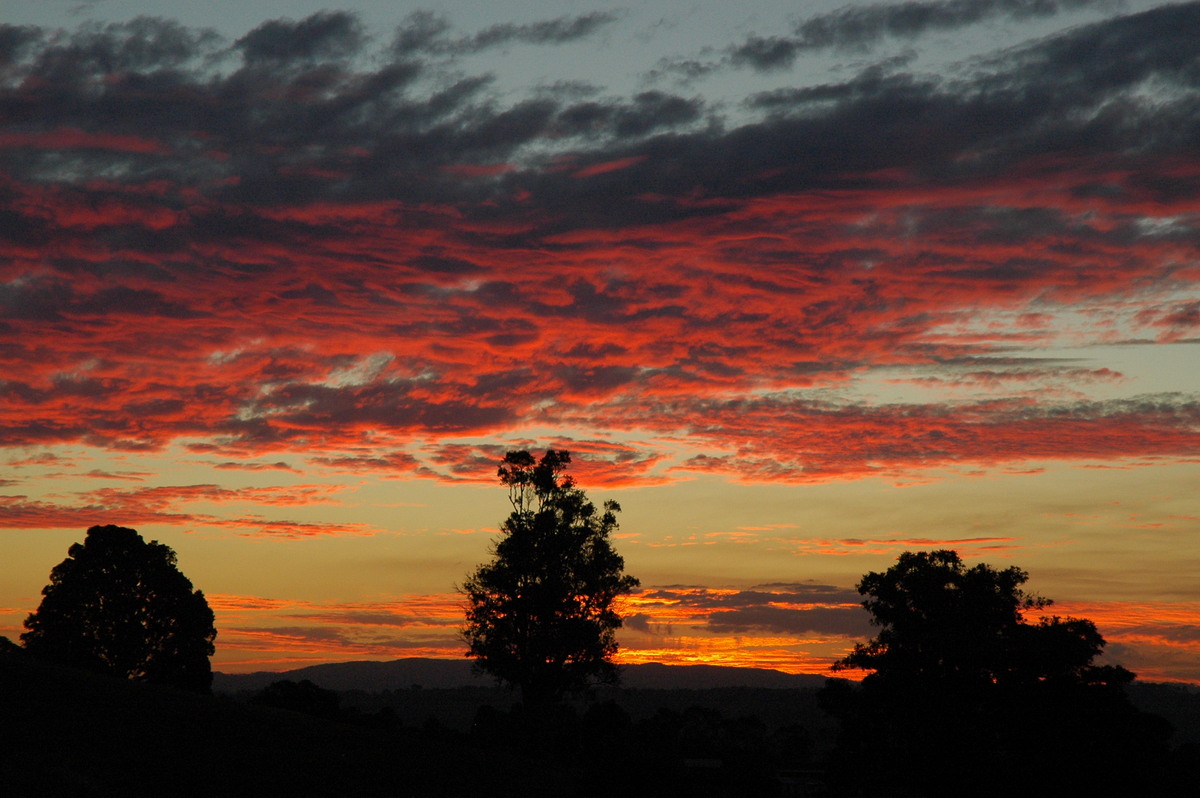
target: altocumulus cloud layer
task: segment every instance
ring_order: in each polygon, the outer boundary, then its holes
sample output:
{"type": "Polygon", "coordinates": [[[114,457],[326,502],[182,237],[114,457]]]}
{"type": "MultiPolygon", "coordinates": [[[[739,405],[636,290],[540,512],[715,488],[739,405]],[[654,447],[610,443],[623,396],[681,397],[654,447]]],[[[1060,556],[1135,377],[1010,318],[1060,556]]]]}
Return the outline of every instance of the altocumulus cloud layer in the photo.
{"type": "MultiPolygon", "coordinates": [[[[461,33],[435,13],[416,13],[394,32],[369,31],[347,12],[267,22],[233,40],[158,18],[60,31],[0,25],[0,446],[24,448],[74,444],[128,452],[184,447],[219,468],[316,469],[490,480],[497,454],[550,428],[583,459],[589,485],[664,480],[703,471],[749,480],[812,481],[1040,459],[1184,459],[1200,452],[1200,400],[1193,394],[1094,395],[1125,378],[1118,371],[1043,356],[1040,349],[1101,343],[1161,347],[1200,339],[1197,217],[1200,212],[1200,3],[1184,3],[1095,22],[927,75],[900,58],[871,59],[872,46],[981,22],[1049,15],[1087,2],[951,2],[855,8],[802,21],[785,34],[731,41],[724,53],[666,63],[629,97],[578,83],[532,87],[524,97],[500,93],[459,59],[496,48],[567,44],[600,35],[616,18],[603,12],[461,33]],[[749,91],[737,107],[666,87],[665,74],[784,73],[806,51],[857,50],[861,68],[835,81],[749,91]]],[[[137,490],[87,493],[76,508],[5,497],[8,526],[76,526],[96,507],[138,507],[149,524],[203,520],[181,503],[225,500],[220,488],[203,485],[145,496],[137,490]]],[[[713,623],[769,626],[794,622],[748,608],[713,623]]]]}

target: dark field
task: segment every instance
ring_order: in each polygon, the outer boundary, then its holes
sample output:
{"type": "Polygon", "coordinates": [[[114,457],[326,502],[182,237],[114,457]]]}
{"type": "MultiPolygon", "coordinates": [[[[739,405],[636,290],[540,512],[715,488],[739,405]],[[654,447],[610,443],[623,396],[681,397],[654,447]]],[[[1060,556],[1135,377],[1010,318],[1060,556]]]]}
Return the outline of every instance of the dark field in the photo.
{"type": "MultiPolygon", "coordinates": [[[[822,762],[836,738],[837,726],[820,708],[816,688],[607,689],[534,724],[513,710],[514,694],[485,686],[338,692],[337,716],[326,718],[249,703],[252,694],[203,696],[40,664],[17,652],[0,656],[0,715],[3,733],[1,793],[7,796],[113,796],[356,795],[432,796],[627,795],[757,795],[836,794],[821,791],[822,762]]],[[[1171,772],[1162,774],[1159,791],[1186,796],[1187,774],[1196,772],[1195,746],[1200,737],[1200,697],[1192,690],[1162,685],[1135,685],[1130,692],[1138,706],[1168,718],[1175,728],[1171,772]]]]}

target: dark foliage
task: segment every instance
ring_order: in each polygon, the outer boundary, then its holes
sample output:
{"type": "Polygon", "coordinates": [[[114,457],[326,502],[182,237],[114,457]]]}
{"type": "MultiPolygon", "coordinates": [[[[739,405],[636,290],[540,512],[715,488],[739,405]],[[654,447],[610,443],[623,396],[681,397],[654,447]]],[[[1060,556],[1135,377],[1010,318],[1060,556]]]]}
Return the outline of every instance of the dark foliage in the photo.
{"type": "Polygon", "coordinates": [[[636,795],[659,796],[769,796],[781,794],[780,771],[809,767],[811,750],[806,732],[795,725],[770,731],[760,719],[750,716],[729,717],[711,706],[691,705],[680,711],[663,708],[635,719],[615,700],[592,703],[583,709],[564,703],[532,715],[519,705],[507,712],[483,705],[477,713],[469,737],[473,745],[513,761],[523,761],[533,770],[557,771],[564,794],[586,796],[636,795]]]}
{"type": "Polygon", "coordinates": [[[857,585],[873,623],[880,628],[878,635],[866,644],[856,644],[852,653],[834,667],[838,669],[856,668],[874,671],[873,681],[935,682],[942,686],[995,684],[1007,687],[1049,680],[1076,683],[1125,683],[1133,676],[1122,668],[1092,666],[1092,661],[1102,652],[1104,641],[1090,620],[1051,617],[1031,625],[1022,617],[1026,610],[1043,610],[1053,603],[1045,598],[1028,595],[1021,589],[1029,574],[1014,566],[999,571],[984,563],[968,568],[954,551],[903,553],[896,564],[883,573],[869,572],[857,585]]]}
{"type": "Polygon", "coordinates": [[[527,706],[546,706],[593,683],[614,683],[618,672],[611,659],[617,648],[614,632],[623,622],[613,607],[615,599],[639,584],[636,578],[623,574],[624,561],[614,550],[608,537],[617,527],[615,502],[606,502],[601,513],[564,472],[570,461],[569,452],[550,450],[538,462],[527,452],[509,452],[499,470],[500,481],[508,488],[513,510],[502,526],[502,538],[495,544],[493,561],[479,566],[461,586],[469,602],[463,632],[470,655],[480,669],[519,689],[527,706]]]}
{"type": "Polygon", "coordinates": [[[337,692],[319,687],[310,681],[304,680],[297,682],[290,680],[278,680],[260,691],[250,699],[250,703],[265,706],[293,711],[321,718],[334,719],[339,716],[340,704],[340,697],[337,692]]]}
{"type": "Polygon", "coordinates": [[[858,646],[838,667],[872,669],[859,688],[833,681],[822,695],[826,706],[844,725],[832,766],[835,782],[845,793],[899,796],[1009,795],[1018,783],[1037,794],[1072,795],[1138,795],[1163,772],[1170,728],[1162,719],[1135,709],[1123,688],[1134,676],[1122,667],[1093,665],[1105,642],[1090,620],[1051,617],[1032,624],[1022,616],[1026,610],[1047,608],[1050,601],[1023,593],[1028,574],[1014,566],[1000,571],[984,563],[968,568],[954,551],[905,553],[887,572],[866,574],[858,588],[880,634],[858,646]],[[1006,774],[1005,779],[980,779],[981,774],[1006,774]]]}
{"type": "Polygon", "coordinates": [[[90,527],[84,543],[71,545],[66,559],[52,570],[39,608],[27,618],[21,639],[27,651],[41,658],[66,665],[142,681],[163,683],[194,691],[208,692],[212,678],[209,657],[214,653],[214,617],[204,597],[177,568],[175,551],[155,541],[146,543],[135,530],[111,525],[90,527]]]}

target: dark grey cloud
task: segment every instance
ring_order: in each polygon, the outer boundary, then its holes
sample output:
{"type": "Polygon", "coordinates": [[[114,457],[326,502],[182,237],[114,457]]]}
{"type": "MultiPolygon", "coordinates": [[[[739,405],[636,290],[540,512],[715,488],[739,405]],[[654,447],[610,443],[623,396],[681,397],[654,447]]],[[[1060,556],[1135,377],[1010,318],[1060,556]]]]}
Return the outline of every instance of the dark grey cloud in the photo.
{"type": "MultiPolygon", "coordinates": [[[[869,615],[860,607],[861,596],[854,590],[835,586],[803,583],[774,583],[734,592],[692,588],[670,587],[655,588],[641,593],[639,598],[665,601],[675,606],[706,610],[705,625],[710,631],[735,634],[762,631],[794,635],[810,633],[850,636],[866,636],[870,630],[869,615]]],[[[649,615],[639,616],[632,625],[643,631],[655,631],[652,609],[649,615]]]]}
{"type": "Polygon", "coordinates": [[[1113,0],[944,0],[940,2],[910,2],[861,6],[849,5],[832,12],[807,19],[796,26],[791,36],[753,36],[728,51],[732,64],[765,71],[790,67],[800,52],[834,48],[863,50],[885,38],[910,39],[932,32],[954,30],[997,17],[1016,19],[1050,16],[1066,11],[1089,7],[1113,8],[1113,0]]]}
{"type": "Polygon", "coordinates": [[[713,60],[702,60],[698,58],[662,58],[657,65],[645,75],[647,80],[654,81],[664,77],[674,77],[679,83],[690,83],[722,70],[725,65],[719,61],[713,60]]]}
{"type": "Polygon", "coordinates": [[[921,80],[896,71],[910,60],[910,56],[901,56],[882,63],[869,66],[846,81],[795,88],[778,89],[749,95],[744,102],[745,106],[756,110],[789,112],[798,109],[819,107],[823,104],[842,103],[879,96],[886,93],[910,91],[914,86],[931,91],[937,90],[937,82],[927,78],[921,80]]]}
{"type": "Polygon", "coordinates": [[[796,40],[780,36],[770,37],[751,36],[745,42],[730,51],[730,60],[735,65],[747,65],[761,71],[790,68],[801,48],[796,40]]]}
{"type": "Polygon", "coordinates": [[[207,314],[191,305],[172,299],[153,289],[116,285],[91,292],[82,292],[65,283],[46,278],[27,280],[0,286],[0,305],[7,319],[33,319],[45,321],[62,321],[68,318],[109,317],[130,315],[141,317],[161,317],[175,319],[190,319],[203,318],[207,314]]]}
{"type": "Polygon", "coordinates": [[[608,12],[593,12],[579,17],[560,17],[555,19],[523,24],[504,23],[489,27],[470,37],[451,46],[453,52],[477,52],[483,49],[515,43],[534,44],[565,44],[587,37],[615,21],[618,15],[608,12]]]}
{"type": "Polygon", "coordinates": [[[24,33],[25,45],[14,52],[12,62],[19,62],[31,55],[36,59],[39,73],[63,79],[85,79],[89,76],[179,68],[191,61],[215,56],[224,39],[214,31],[206,28],[190,28],[172,20],[143,16],[124,22],[103,24],[88,22],[68,37],[24,33]],[[47,44],[39,50],[27,45],[31,40],[47,44]]]}
{"type": "Polygon", "coordinates": [[[616,114],[615,131],[619,137],[640,136],[660,128],[685,125],[699,119],[704,105],[699,99],[687,99],[657,91],[642,92],[634,97],[631,106],[622,109],[616,114]]]}
{"type": "Polygon", "coordinates": [[[444,395],[428,396],[419,382],[390,380],[359,385],[335,386],[307,383],[292,383],[280,385],[244,404],[237,419],[228,421],[220,431],[229,435],[230,444],[274,444],[289,440],[305,440],[325,430],[346,432],[346,445],[360,444],[358,430],[364,428],[436,430],[442,432],[465,432],[498,426],[514,421],[530,397],[468,395],[449,386],[442,386],[444,395]]]}
{"type": "Polygon", "coordinates": [[[653,627],[654,621],[652,617],[644,613],[635,613],[623,616],[622,621],[625,627],[648,634],[656,632],[656,627],[653,627]]]}
{"type": "Polygon", "coordinates": [[[341,470],[354,471],[376,471],[407,472],[416,470],[420,463],[412,456],[403,452],[392,452],[380,455],[351,455],[335,457],[315,457],[310,459],[312,463],[341,470]]]}
{"type": "Polygon", "coordinates": [[[265,22],[238,40],[235,45],[248,63],[271,62],[313,61],[343,58],[355,54],[361,47],[364,37],[361,22],[353,15],[346,12],[319,12],[302,20],[276,20],[265,22]]]}
{"type": "MultiPolygon", "coordinates": [[[[1199,112],[1195,94],[1200,88],[1200,62],[1192,33],[1200,23],[1200,4],[1170,6],[1074,29],[1062,35],[981,62],[972,86],[980,102],[995,105],[1015,103],[1048,121],[1037,130],[1026,128],[1023,149],[1027,152],[1065,151],[1182,152],[1197,145],[1199,112]],[[1051,113],[1067,108],[1090,109],[1090,116],[1074,124],[1049,124],[1051,113]],[[1156,97],[1154,112],[1136,97],[1140,91],[1156,97]]],[[[1157,174],[1141,184],[1163,200],[1187,194],[1198,188],[1194,178],[1157,174]]]]}
{"type": "MultiPolygon", "coordinates": [[[[141,250],[174,251],[199,238],[276,240],[339,236],[343,230],[256,214],[253,207],[289,203],[389,200],[470,204],[479,218],[503,214],[513,221],[539,213],[536,227],[516,238],[475,231],[490,246],[529,245],[530,235],[586,226],[614,226],[722,212],[753,195],[856,186],[864,174],[906,168],[927,179],[946,181],[975,170],[1004,171],[1018,158],[1058,154],[1081,157],[1183,152],[1200,137],[1200,112],[1186,98],[1200,72],[1190,32],[1200,23],[1200,7],[1193,3],[1095,23],[977,64],[974,75],[954,81],[907,73],[904,58],[871,67],[843,82],[778,90],[749,97],[746,107],[764,117],[729,128],[700,100],[657,91],[621,98],[530,97],[505,106],[489,93],[488,75],[465,76],[447,84],[422,82],[436,64],[409,59],[355,72],[346,57],[371,53],[355,19],[347,14],[320,14],[298,22],[268,22],[237,41],[245,68],[208,73],[195,66],[222,51],[203,34],[162,21],[139,20],[118,29],[83,30],[50,46],[30,32],[10,32],[11,72],[37,93],[12,85],[0,92],[0,108],[24,138],[0,151],[0,162],[13,177],[57,182],[84,202],[102,203],[105,189],[84,189],[84,182],[99,175],[132,181],[165,180],[196,189],[211,202],[170,227],[116,224],[106,234],[141,250]],[[74,146],[38,147],[34,137],[67,128],[85,132],[74,146]],[[537,148],[559,151],[573,147],[576,170],[548,169],[537,148]],[[462,169],[511,163],[481,179],[462,169]],[[1154,86],[1164,99],[1152,103],[1140,89],[1154,86]],[[522,207],[505,201],[518,193],[528,198],[522,207]],[[101,85],[95,78],[125,70],[101,85]]],[[[0,234],[34,241],[52,220],[30,214],[26,203],[8,202],[0,234]]],[[[1183,196],[1197,188],[1194,179],[1146,176],[1150,195],[1183,196]]],[[[520,35],[535,38],[591,30],[603,20],[555,22],[520,35]]],[[[443,28],[419,16],[408,27],[429,37],[443,28]]],[[[187,201],[177,194],[153,199],[182,208],[187,201]]],[[[1013,14],[1021,4],[990,3],[986,7],[1013,14]]]]}
{"type": "Polygon", "coordinates": [[[484,271],[483,267],[464,259],[433,254],[427,254],[412,260],[410,264],[423,271],[451,274],[470,274],[484,271]]]}
{"type": "Polygon", "coordinates": [[[824,605],[851,604],[857,606],[862,597],[853,589],[829,585],[801,583],[773,583],[735,592],[716,591],[700,588],[688,588],[680,586],[669,586],[650,589],[638,595],[645,598],[665,600],[685,606],[727,611],[766,606],[779,603],[824,605]]]}
{"type": "Polygon", "coordinates": [[[44,40],[44,32],[36,26],[23,26],[7,24],[0,24],[0,71],[23,59],[25,54],[44,40]]]}
{"type": "Polygon", "coordinates": [[[452,27],[449,21],[444,17],[427,10],[412,12],[396,30],[390,49],[396,56],[409,57],[438,46],[444,36],[452,27]]]}
{"type": "Polygon", "coordinates": [[[411,56],[423,53],[439,55],[467,55],[514,44],[541,45],[567,44],[590,36],[616,20],[618,15],[608,12],[596,12],[574,17],[567,16],[521,24],[515,23],[503,23],[494,25],[467,36],[451,37],[452,26],[445,17],[429,11],[418,11],[409,16],[397,29],[391,48],[393,53],[403,56],[411,56]]]}
{"type": "Polygon", "coordinates": [[[871,633],[869,615],[860,607],[822,607],[803,609],[796,609],[767,606],[734,609],[712,614],[709,619],[706,627],[715,632],[727,633],[770,632],[799,635],[807,633],[829,634],[852,637],[868,637],[871,633]]]}

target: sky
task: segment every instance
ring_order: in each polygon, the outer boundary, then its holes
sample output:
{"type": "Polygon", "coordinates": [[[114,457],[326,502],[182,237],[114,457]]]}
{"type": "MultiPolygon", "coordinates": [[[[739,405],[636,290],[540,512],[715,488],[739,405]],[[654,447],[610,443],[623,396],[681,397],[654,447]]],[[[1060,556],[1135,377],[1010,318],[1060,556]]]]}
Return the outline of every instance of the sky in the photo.
{"type": "Polygon", "coordinates": [[[1029,571],[1028,591],[1054,599],[1052,613],[1095,620],[1115,661],[1149,680],[1200,680],[1200,4],[1069,0],[944,0],[895,3],[559,2],[229,2],[0,0],[0,633],[16,640],[52,569],[92,524],[120,524],[169,545],[217,615],[215,670],[242,672],[348,660],[463,656],[461,580],[484,560],[510,507],[495,472],[506,450],[569,449],[578,486],[623,506],[615,545],[642,586],[625,601],[619,661],[743,665],[819,674],[873,632],[854,585],[907,550],[955,549],[968,560],[1029,571]]]}

